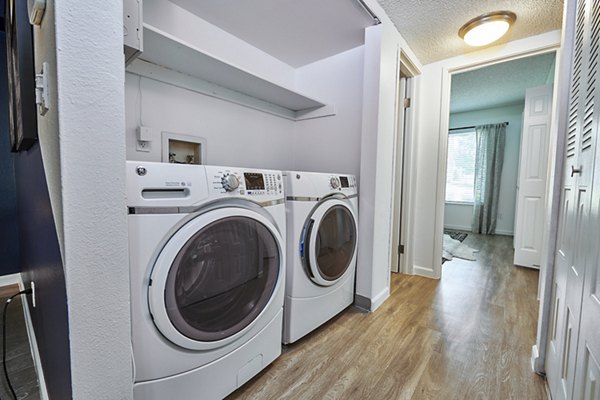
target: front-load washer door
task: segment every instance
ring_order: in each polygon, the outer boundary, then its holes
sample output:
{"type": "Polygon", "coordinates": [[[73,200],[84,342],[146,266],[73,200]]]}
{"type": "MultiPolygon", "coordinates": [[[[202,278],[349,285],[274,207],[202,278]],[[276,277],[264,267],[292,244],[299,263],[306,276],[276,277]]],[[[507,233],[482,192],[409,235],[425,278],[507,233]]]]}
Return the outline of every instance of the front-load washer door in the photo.
{"type": "Polygon", "coordinates": [[[271,221],[257,212],[241,208],[228,207],[211,210],[192,219],[184,225],[169,239],[156,259],[149,284],[149,305],[155,325],[166,338],[177,345],[190,349],[205,350],[226,345],[245,333],[250,328],[270,302],[280,282],[284,256],[281,236],[271,221]]]}
{"type": "Polygon", "coordinates": [[[345,200],[333,197],[324,201],[317,206],[307,220],[304,227],[300,247],[301,257],[307,272],[312,281],[321,286],[331,286],[340,280],[351,268],[357,247],[357,224],[355,214],[350,204],[345,200]]]}

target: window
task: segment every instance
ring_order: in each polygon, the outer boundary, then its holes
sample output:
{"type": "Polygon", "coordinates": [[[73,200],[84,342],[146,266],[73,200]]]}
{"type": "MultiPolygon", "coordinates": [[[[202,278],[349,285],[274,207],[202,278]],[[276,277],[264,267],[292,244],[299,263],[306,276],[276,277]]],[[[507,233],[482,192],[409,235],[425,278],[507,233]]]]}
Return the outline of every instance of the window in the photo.
{"type": "Polygon", "coordinates": [[[448,140],[448,155],[447,170],[446,193],[446,202],[465,202],[472,203],[474,200],[474,175],[476,148],[476,138],[475,131],[465,131],[458,133],[450,133],[448,140]]]}

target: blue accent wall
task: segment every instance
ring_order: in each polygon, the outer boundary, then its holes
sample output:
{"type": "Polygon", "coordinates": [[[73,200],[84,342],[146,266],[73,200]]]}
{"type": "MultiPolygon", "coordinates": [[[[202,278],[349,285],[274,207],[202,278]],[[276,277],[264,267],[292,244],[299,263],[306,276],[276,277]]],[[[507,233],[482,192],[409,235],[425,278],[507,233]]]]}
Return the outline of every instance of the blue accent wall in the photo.
{"type": "Polygon", "coordinates": [[[29,151],[17,153],[15,166],[17,189],[18,213],[20,232],[19,236],[21,255],[22,279],[26,286],[33,280],[36,284],[36,308],[32,307],[31,296],[28,296],[30,310],[42,363],[42,367],[50,399],[68,399],[72,397],[71,382],[69,335],[67,301],[63,265],[46,180],[39,143],[36,143],[29,151]]]}
{"type": "Polygon", "coordinates": [[[19,253],[16,194],[14,164],[14,154],[10,152],[10,141],[8,131],[9,124],[8,122],[7,71],[5,59],[5,36],[4,32],[0,32],[0,49],[2,61],[0,63],[0,275],[6,275],[20,272],[19,259],[19,253]]]}
{"type": "MultiPolygon", "coordinates": [[[[72,399],[68,313],[64,271],[39,143],[35,143],[29,151],[14,154],[9,152],[7,89],[5,38],[4,32],[0,32],[0,241],[0,275],[20,271],[22,279],[27,288],[32,280],[36,285],[36,308],[31,301],[31,296],[27,296],[48,394],[51,399],[72,399]]],[[[4,11],[3,1],[0,0],[0,17],[4,11]]]]}

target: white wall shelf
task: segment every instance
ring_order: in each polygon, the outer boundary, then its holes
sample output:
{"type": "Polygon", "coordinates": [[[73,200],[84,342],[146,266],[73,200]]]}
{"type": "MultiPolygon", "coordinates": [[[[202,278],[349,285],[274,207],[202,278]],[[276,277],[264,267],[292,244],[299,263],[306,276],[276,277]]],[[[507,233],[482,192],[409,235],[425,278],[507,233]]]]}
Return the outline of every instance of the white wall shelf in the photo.
{"type": "Polygon", "coordinates": [[[143,27],[144,50],[137,60],[128,66],[127,71],[228,101],[292,120],[301,120],[335,115],[334,107],[267,80],[246,70],[230,64],[184,41],[149,24],[145,23],[143,27]]]}

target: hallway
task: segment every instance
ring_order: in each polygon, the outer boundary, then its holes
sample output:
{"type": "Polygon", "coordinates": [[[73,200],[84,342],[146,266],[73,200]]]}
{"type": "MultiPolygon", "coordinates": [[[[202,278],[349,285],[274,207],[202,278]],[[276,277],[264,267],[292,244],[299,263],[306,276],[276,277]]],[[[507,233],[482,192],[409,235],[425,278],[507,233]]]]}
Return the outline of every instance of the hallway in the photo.
{"type": "Polygon", "coordinates": [[[534,343],[537,318],[537,271],[513,266],[512,237],[502,236],[491,237],[469,234],[464,243],[479,250],[476,261],[453,260],[444,264],[442,281],[398,274],[392,276],[392,296],[374,314],[366,314],[352,306],[327,324],[298,342],[285,348],[283,355],[256,377],[228,398],[233,399],[522,399],[546,399],[543,379],[532,373],[530,363],[531,348],[534,343]]]}

